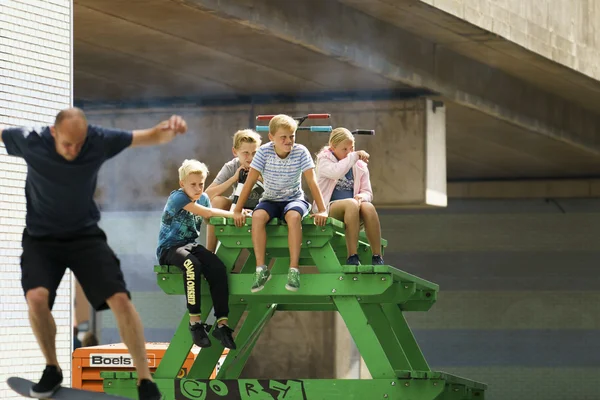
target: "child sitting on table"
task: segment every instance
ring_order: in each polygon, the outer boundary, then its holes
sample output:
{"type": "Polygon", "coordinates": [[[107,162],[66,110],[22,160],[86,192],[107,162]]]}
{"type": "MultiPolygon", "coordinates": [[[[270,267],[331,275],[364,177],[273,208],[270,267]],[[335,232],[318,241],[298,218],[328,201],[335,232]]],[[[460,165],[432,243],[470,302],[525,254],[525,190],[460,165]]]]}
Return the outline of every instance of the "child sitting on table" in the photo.
{"type": "Polygon", "coordinates": [[[372,203],[373,196],[367,163],[369,159],[369,154],[362,150],[355,151],[354,144],[354,137],[348,129],[339,126],[331,132],[328,145],[323,148],[317,155],[316,171],[317,181],[327,207],[329,217],[343,221],[346,228],[345,236],[348,254],[346,265],[361,265],[357,252],[360,227],[364,223],[364,228],[373,253],[372,260],[372,265],[383,265],[384,261],[381,255],[381,231],[379,218],[376,210],[372,203]]]}

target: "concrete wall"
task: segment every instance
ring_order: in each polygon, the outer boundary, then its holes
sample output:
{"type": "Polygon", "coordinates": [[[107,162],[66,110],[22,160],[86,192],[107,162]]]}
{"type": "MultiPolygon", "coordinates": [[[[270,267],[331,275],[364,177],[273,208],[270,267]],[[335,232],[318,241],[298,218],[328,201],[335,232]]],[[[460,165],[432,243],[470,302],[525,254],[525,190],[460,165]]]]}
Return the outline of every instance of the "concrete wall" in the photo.
{"type": "Polygon", "coordinates": [[[600,359],[596,341],[599,327],[597,305],[600,288],[598,284],[598,239],[600,232],[600,200],[551,200],[458,201],[450,199],[449,208],[438,212],[391,212],[383,218],[383,235],[391,242],[385,261],[401,269],[440,284],[439,300],[428,313],[409,313],[408,320],[432,368],[483,381],[490,385],[488,400],[508,399],[581,400],[599,398],[595,377],[600,371],[600,359]]]}
{"type": "Polygon", "coordinates": [[[419,1],[433,6],[516,43],[525,48],[596,79],[600,79],[600,2],[592,0],[425,0],[419,1]]]}
{"type": "MultiPolygon", "coordinates": [[[[0,125],[15,126],[27,126],[51,123],[57,110],[71,105],[71,0],[40,1],[36,0],[9,0],[0,2],[0,125]]],[[[0,272],[2,276],[0,283],[0,398],[5,399],[18,397],[5,383],[8,376],[20,376],[31,379],[39,379],[45,363],[29,325],[27,310],[21,287],[20,272],[21,236],[25,221],[24,181],[26,174],[26,167],[22,160],[7,156],[4,147],[0,145],[0,272]]],[[[58,357],[65,375],[65,385],[70,383],[72,335],[71,318],[71,275],[66,275],[60,287],[53,312],[58,327],[57,344],[58,357]]]]}

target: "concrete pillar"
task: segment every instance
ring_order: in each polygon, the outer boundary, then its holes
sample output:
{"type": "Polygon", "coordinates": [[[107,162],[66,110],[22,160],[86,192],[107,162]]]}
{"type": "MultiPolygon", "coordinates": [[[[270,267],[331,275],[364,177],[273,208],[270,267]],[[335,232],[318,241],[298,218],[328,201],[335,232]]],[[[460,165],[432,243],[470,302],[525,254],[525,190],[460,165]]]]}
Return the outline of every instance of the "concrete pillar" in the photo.
{"type": "Polygon", "coordinates": [[[447,203],[446,180],[446,145],[445,141],[446,125],[445,107],[441,102],[422,98],[402,102],[398,108],[390,111],[385,128],[377,131],[374,145],[376,146],[372,166],[370,162],[371,174],[377,177],[374,203],[381,206],[432,206],[445,207],[447,203]]]}
{"type": "Polygon", "coordinates": [[[359,379],[361,358],[357,348],[341,316],[337,312],[334,320],[335,334],[335,379],[359,379]]]}
{"type": "Polygon", "coordinates": [[[372,379],[372,377],[365,363],[363,358],[361,356],[360,360],[359,371],[359,378],[362,379],[372,379]]]}
{"type": "Polygon", "coordinates": [[[372,379],[371,375],[343,320],[338,313],[335,318],[335,378],[338,379],[372,379]]]}

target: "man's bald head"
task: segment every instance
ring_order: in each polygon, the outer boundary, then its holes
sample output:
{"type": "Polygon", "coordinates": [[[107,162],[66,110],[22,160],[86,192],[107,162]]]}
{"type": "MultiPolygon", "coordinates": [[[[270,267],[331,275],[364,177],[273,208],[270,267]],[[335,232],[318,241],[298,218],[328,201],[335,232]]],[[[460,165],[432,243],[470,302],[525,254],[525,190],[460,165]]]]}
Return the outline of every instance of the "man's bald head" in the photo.
{"type": "Polygon", "coordinates": [[[56,152],[68,161],[73,161],[78,155],[86,139],[88,126],[87,119],[83,111],[78,108],[74,107],[62,110],[56,115],[54,126],[51,127],[51,133],[55,140],[56,152]]]}
{"type": "Polygon", "coordinates": [[[77,120],[81,122],[87,126],[87,119],[82,109],[75,107],[62,110],[57,114],[55,119],[54,126],[60,126],[63,121],[68,120],[77,120]]]}

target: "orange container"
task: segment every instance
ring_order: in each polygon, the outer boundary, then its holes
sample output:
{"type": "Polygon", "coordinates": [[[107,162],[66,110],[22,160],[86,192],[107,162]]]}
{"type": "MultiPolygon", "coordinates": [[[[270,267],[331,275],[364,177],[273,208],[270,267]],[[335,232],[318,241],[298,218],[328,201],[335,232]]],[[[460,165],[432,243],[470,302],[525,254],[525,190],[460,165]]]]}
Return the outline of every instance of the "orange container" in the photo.
{"type": "MultiPolygon", "coordinates": [[[[135,371],[131,357],[128,352],[126,346],[122,343],[114,344],[79,348],[74,351],[72,355],[72,387],[97,392],[103,392],[103,386],[102,379],[99,372],[108,371],[135,371]]],[[[169,343],[147,343],[146,347],[150,370],[154,372],[162,359],[168,347],[169,343]]],[[[178,379],[186,376],[194,361],[200,349],[194,346],[186,358],[183,366],[178,375],[178,379]]],[[[226,348],[210,378],[214,380],[217,371],[228,353],[226,348]]]]}

